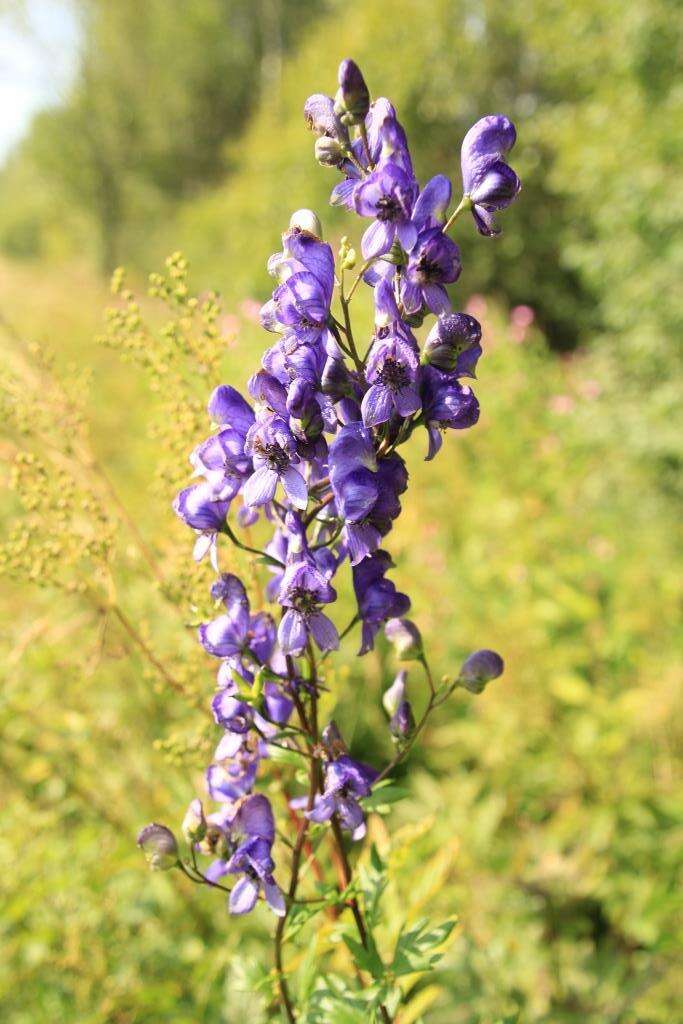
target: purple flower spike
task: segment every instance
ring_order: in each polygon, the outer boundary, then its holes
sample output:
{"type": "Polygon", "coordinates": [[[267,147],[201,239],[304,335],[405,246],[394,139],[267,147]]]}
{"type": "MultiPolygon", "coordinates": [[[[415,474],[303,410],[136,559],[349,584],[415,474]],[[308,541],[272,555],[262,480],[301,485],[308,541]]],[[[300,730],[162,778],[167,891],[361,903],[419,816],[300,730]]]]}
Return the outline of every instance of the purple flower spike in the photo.
{"type": "Polygon", "coordinates": [[[504,115],[490,115],[480,119],[467,133],[462,144],[461,159],[464,195],[471,200],[473,217],[478,230],[482,235],[492,236],[500,233],[493,216],[495,212],[504,209],[510,205],[521,189],[521,181],[505,161],[505,156],[512,148],[516,140],[515,126],[504,115]]]}

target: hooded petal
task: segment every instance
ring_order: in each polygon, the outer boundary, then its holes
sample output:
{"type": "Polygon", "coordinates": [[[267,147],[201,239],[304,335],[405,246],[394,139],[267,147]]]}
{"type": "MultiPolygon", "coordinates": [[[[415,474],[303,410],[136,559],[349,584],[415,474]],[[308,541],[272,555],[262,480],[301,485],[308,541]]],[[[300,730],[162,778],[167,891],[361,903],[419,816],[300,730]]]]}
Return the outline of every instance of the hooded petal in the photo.
{"type": "Polygon", "coordinates": [[[464,190],[465,194],[471,194],[492,162],[502,159],[513,146],[516,140],[516,131],[514,125],[502,114],[484,116],[471,127],[463,141],[461,151],[461,160],[464,190]]]}
{"type": "Polygon", "coordinates": [[[231,427],[245,435],[254,421],[254,411],[236,389],[228,385],[219,385],[212,394],[208,403],[208,411],[212,420],[221,424],[231,427]]]}

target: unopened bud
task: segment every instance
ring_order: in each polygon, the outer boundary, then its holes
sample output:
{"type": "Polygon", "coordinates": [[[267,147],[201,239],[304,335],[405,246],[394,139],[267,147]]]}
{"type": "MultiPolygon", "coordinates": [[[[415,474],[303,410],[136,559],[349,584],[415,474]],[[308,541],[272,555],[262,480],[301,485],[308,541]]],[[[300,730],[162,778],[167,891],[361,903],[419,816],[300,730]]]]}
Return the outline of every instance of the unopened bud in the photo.
{"type": "Polygon", "coordinates": [[[322,240],[323,232],[320,220],[315,212],[309,209],[304,209],[299,210],[292,214],[289,225],[291,230],[296,230],[305,231],[322,240]]]}
{"type": "Polygon", "coordinates": [[[178,858],[178,851],[177,842],[173,832],[164,825],[153,823],[144,827],[137,836],[137,844],[142,850],[151,869],[156,870],[169,870],[177,864],[178,858]]]}
{"type": "Polygon", "coordinates": [[[344,741],[334,720],[331,720],[324,728],[322,732],[322,739],[326,752],[332,760],[348,753],[348,749],[344,741]]]}
{"type": "Polygon", "coordinates": [[[255,674],[250,692],[250,696],[253,701],[258,701],[263,691],[267,673],[263,667],[260,667],[255,674]]]}
{"type": "Polygon", "coordinates": [[[201,841],[206,833],[206,821],[201,800],[197,798],[192,800],[188,808],[182,823],[181,829],[184,837],[188,843],[195,843],[201,841]]]}
{"type": "Polygon", "coordinates": [[[315,159],[323,166],[334,167],[340,167],[345,158],[344,147],[335,139],[328,136],[322,136],[315,141],[314,148],[315,159]]]}
{"type": "Polygon", "coordinates": [[[392,735],[397,741],[404,741],[410,738],[415,729],[415,722],[410,702],[404,699],[399,705],[395,713],[391,718],[389,727],[392,735]]]}
{"type": "Polygon", "coordinates": [[[409,619],[391,618],[385,625],[385,634],[394,648],[399,660],[416,660],[422,657],[423,652],[421,635],[417,627],[409,619]]]}
{"type": "Polygon", "coordinates": [[[405,699],[407,674],[406,670],[400,670],[396,676],[392,684],[384,693],[382,699],[383,706],[387,714],[391,717],[395,715],[400,705],[405,699]]]}
{"type": "Polygon", "coordinates": [[[485,688],[488,682],[500,676],[504,670],[504,662],[499,654],[491,650],[483,649],[471,654],[462,665],[457,681],[460,686],[475,694],[481,693],[485,688]]]}
{"type": "Polygon", "coordinates": [[[334,108],[335,112],[340,118],[344,124],[350,125],[362,123],[368,113],[370,102],[369,91],[359,68],[353,60],[347,59],[340,64],[338,75],[339,88],[336,94],[334,108]]]}

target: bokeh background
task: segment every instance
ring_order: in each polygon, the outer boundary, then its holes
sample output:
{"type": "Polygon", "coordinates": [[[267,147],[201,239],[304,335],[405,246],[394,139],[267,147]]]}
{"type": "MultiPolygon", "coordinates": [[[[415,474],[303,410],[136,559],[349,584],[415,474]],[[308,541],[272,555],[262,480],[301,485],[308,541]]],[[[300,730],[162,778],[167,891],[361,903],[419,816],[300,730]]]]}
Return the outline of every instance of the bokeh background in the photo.
{"type": "MultiPolygon", "coordinates": [[[[205,432],[204,397],[221,379],[242,387],[266,341],[255,314],[272,287],[264,266],[294,208],[315,207],[332,242],[360,227],[326,205],[334,174],[316,165],[300,111],[309,92],[334,90],[337,62],[353,55],[376,95],[389,95],[399,108],[422,180],[440,170],[458,181],[460,138],[480,115],[501,110],[517,122],[519,142],[510,160],[525,184],[497,242],[480,239],[466,220],[457,227],[465,268],[454,298],[483,322],[485,349],[476,388],[484,411],[476,430],[448,438],[437,462],[424,466],[424,437],[409,444],[410,489],[390,544],[438,673],[453,672],[468,650],[489,645],[505,654],[507,673],[478,699],[454,700],[429,729],[405,776],[412,795],[371,829],[393,875],[381,938],[387,942],[404,917],[459,915],[459,925],[435,979],[415,980],[401,1023],[671,1024],[683,1020],[680,960],[681,892],[681,476],[682,80],[679,70],[681,10],[676,0],[527,0],[372,0],[134,0],[1,2],[0,324],[4,489],[0,501],[1,634],[0,1018],[10,1024],[265,1020],[261,1000],[250,993],[269,954],[267,914],[235,926],[215,893],[191,890],[180,877],[148,875],[133,841],[138,827],[153,818],[176,826],[200,782],[213,737],[205,710],[213,672],[192,641],[194,625],[205,610],[207,571],[191,565],[189,536],[170,511],[171,496],[187,475],[186,453],[205,432]],[[147,296],[149,272],[163,274],[162,298],[147,296]],[[108,277],[120,263],[129,269],[112,297],[108,277]]],[[[378,696],[396,668],[382,646],[361,662],[349,640],[335,660],[326,711],[339,713],[357,754],[377,764],[390,750],[378,696]]],[[[324,925],[293,959],[298,978],[310,969],[311,950],[328,963],[342,956],[324,925]]]]}

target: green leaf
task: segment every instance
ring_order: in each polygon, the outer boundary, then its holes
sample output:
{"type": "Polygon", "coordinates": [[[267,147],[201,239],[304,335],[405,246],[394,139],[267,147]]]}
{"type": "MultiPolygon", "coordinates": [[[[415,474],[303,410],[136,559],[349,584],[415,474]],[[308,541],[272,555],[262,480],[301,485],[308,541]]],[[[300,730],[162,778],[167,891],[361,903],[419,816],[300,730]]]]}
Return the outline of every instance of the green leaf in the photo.
{"type": "Polygon", "coordinates": [[[346,934],[342,934],[342,939],[351,953],[355,963],[360,969],[370,973],[375,980],[381,980],[385,974],[385,968],[383,964],[371,935],[367,935],[367,948],[362,945],[359,941],[346,934]]]}
{"type": "Polygon", "coordinates": [[[443,945],[450,935],[456,923],[456,919],[449,919],[440,925],[428,930],[426,921],[419,922],[414,928],[407,932],[402,932],[398,940],[390,970],[397,977],[408,974],[432,970],[443,955],[443,951],[437,951],[439,947],[443,945]]]}

